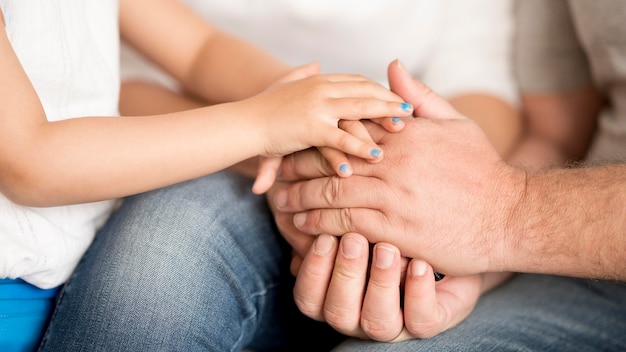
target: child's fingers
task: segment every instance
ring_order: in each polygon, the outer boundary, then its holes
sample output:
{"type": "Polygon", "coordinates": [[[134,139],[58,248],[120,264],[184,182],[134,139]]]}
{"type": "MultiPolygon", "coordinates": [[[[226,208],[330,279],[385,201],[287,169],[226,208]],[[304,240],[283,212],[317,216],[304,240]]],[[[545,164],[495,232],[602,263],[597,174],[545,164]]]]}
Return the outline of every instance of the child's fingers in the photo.
{"type": "MultiPolygon", "coordinates": [[[[318,148],[322,155],[328,162],[339,176],[344,177],[352,176],[352,169],[346,154],[339,150],[325,147],[318,148]]],[[[341,129],[363,141],[370,141],[374,143],[368,131],[361,121],[340,120],[337,126],[341,129]]]]}
{"type": "MultiPolygon", "coordinates": [[[[326,80],[325,83],[319,86],[325,93],[328,97],[341,98],[369,98],[392,102],[403,103],[407,102],[399,96],[399,95],[385,87],[371,80],[347,79],[338,81],[326,80]]],[[[380,115],[381,116],[397,116],[394,114],[390,114],[388,115],[380,115]]],[[[324,80],[324,76],[319,79],[324,80]]]]}
{"type": "Polygon", "coordinates": [[[402,130],[405,126],[405,123],[403,119],[399,117],[382,117],[384,118],[371,119],[371,121],[383,127],[386,131],[391,132],[398,132],[402,130]]]}
{"type": "Polygon", "coordinates": [[[252,187],[253,193],[258,194],[262,194],[268,191],[275,181],[277,177],[277,173],[280,167],[282,161],[282,157],[262,157],[260,162],[259,167],[255,181],[252,187]]]}
{"type": "Polygon", "coordinates": [[[364,159],[370,162],[379,162],[383,156],[383,152],[381,148],[370,140],[364,141],[344,131],[334,127],[324,128],[322,132],[322,145],[320,146],[330,147],[351,155],[364,159]]]}
{"type": "Polygon", "coordinates": [[[411,104],[400,102],[384,100],[373,97],[348,97],[344,98],[335,98],[333,102],[333,109],[336,115],[345,120],[375,119],[388,116],[397,117],[408,117],[412,116],[413,108],[411,104]]]}
{"type": "Polygon", "coordinates": [[[374,142],[367,129],[364,125],[362,121],[346,120],[340,120],[338,124],[339,128],[356,137],[364,141],[369,141],[374,142]]]}
{"type": "Polygon", "coordinates": [[[343,177],[348,177],[352,175],[352,169],[345,153],[339,150],[331,148],[325,147],[318,147],[319,151],[331,166],[338,176],[343,177]]]}

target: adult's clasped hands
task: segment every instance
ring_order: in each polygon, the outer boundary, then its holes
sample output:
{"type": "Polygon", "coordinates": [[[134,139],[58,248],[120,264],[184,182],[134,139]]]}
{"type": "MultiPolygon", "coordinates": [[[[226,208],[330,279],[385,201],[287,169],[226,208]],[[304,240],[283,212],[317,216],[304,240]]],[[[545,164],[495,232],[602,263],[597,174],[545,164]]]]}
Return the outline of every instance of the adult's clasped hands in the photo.
{"type": "Polygon", "coordinates": [[[411,338],[428,338],[455,326],[469,315],[483,290],[483,273],[508,270],[507,260],[514,242],[511,238],[516,229],[508,228],[524,189],[525,175],[504,162],[475,123],[459,113],[433,91],[410,76],[397,60],[388,65],[390,89],[413,105],[415,118],[408,121],[402,133],[388,133],[376,124],[366,124],[372,137],[385,151],[384,159],[375,165],[352,157],[353,175],[346,178],[337,177],[316,150],[309,150],[286,157],[280,169],[280,181],[268,193],[269,202],[281,233],[294,249],[293,273],[297,275],[294,297],[301,311],[309,317],[326,322],[345,335],[382,341],[399,341],[411,338]],[[433,270],[447,274],[444,280],[435,283],[433,270]]]}

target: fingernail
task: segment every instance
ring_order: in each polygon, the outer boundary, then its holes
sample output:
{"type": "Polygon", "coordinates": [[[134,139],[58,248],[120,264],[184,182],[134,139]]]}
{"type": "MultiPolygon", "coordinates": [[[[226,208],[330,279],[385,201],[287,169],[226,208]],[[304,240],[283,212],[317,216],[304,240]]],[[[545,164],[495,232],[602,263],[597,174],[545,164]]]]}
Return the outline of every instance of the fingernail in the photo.
{"type": "Polygon", "coordinates": [[[287,204],[287,190],[282,190],[278,192],[275,197],[275,206],[280,209],[281,208],[285,207],[287,204]]]}
{"type": "Polygon", "coordinates": [[[403,120],[398,117],[392,117],[392,123],[397,124],[397,123],[401,123],[402,121],[403,120]]]}
{"type": "Polygon", "coordinates": [[[341,249],[342,253],[346,258],[353,259],[359,257],[363,249],[363,245],[362,241],[351,237],[345,237],[341,239],[341,249]]]}
{"type": "Polygon", "coordinates": [[[376,267],[383,269],[387,269],[391,267],[393,263],[395,256],[395,251],[387,247],[381,246],[377,246],[375,250],[376,260],[376,267]]]}
{"type": "Polygon", "coordinates": [[[370,155],[375,158],[376,158],[380,157],[381,153],[381,150],[379,149],[373,149],[370,151],[370,155]]]}
{"type": "Polygon", "coordinates": [[[424,276],[425,273],[427,268],[425,262],[417,260],[413,260],[410,265],[410,274],[413,276],[424,276]]]}
{"type": "Polygon", "coordinates": [[[411,104],[404,102],[406,103],[402,103],[401,106],[402,110],[407,111],[405,112],[409,112],[412,111],[413,107],[411,104]]]}
{"type": "Polygon", "coordinates": [[[307,215],[303,213],[299,213],[294,215],[293,220],[294,226],[299,229],[304,226],[307,218],[307,215]]]}
{"type": "Polygon", "coordinates": [[[314,251],[317,255],[324,256],[328,254],[333,249],[335,240],[334,236],[329,235],[325,234],[320,234],[322,235],[318,235],[314,245],[314,251]]]}
{"type": "Polygon", "coordinates": [[[343,174],[349,173],[351,170],[350,166],[346,163],[342,163],[339,168],[339,171],[343,174]]]}

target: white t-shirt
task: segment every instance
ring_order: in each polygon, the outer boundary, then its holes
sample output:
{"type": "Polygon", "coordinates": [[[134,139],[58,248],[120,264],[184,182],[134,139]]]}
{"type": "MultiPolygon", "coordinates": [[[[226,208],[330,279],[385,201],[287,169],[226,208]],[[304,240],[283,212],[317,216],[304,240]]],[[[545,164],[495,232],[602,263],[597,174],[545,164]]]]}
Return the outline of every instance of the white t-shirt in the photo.
{"type": "MultiPolygon", "coordinates": [[[[0,4],[4,17],[7,35],[17,55],[40,99],[48,119],[52,121],[81,116],[118,116],[119,74],[119,59],[118,8],[116,0],[0,0],[0,4]]],[[[113,201],[108,201],[77,205],[45,208],[32,208],[15,205],[0,193],[0,278],[21,278],[41,288],[50,288],[63,283],[70,275],[92,240],[96,230],[107,220],[113,206],[113,201]]]]}
{"type": "MultiPolygon", "coordinates": [[[[230,0],[226,1],[182,0],[198,13],[223,30],[252,42],[294,66],[314,61],[320,62],[323,72],[359,73],[387,86],[386,70],[389,63],[397,58],[416,76],[444,96],[450,97],[470,92],[491,94],[514,104],[518,102],[516,86],[511,67],[511,40],[513,33],[512,4],[510,0],[397,0],[373,1],[351,0],[230,0]]],[[[156,70],[147,71],[145,64],[131,51],[124,47],[122,59],[123,77],[147,79],[175,87],[169,78],[156,70]]]]}

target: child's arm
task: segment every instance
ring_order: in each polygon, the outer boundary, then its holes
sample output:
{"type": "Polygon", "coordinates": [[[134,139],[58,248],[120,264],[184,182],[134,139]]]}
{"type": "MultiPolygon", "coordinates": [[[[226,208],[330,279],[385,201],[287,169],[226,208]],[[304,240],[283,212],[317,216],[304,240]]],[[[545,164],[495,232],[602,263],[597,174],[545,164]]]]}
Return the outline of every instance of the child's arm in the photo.
{"type": "Polygon", "coordinates": [[[262,91],[270,84],[287,73],[290,69],[288,65],[248,43],[220,31],[212,26],[180,2],[172,0],[120,0],[120,28],[122,37],[133,46],[175,78],[187,91],[213,103],[227,102],[247,98],[262,91]]]}
{"type": "Polygon", "coordinates": [[[0,191],[16,203],[34,206],[47,206],[87,202],[118,197],[148,190],[205,175],[256,155],[278,155],[313,146],[328,146],[366,157],[375,144],[361,143],[336,127],[339,119],[373,118],[383,116],[407,116],[397,96],[381,86],[357,76],[343,75],[317,76],[281,85],[241,102],[214,106],[173,114],[134,118],[88,117],[48,122],[37,95],[17,58],[3,29],[0,36],[0,117],[0,191]]]}
{"type": "MultiPolygon", "coordinates": [[[[286,70],[286,65],[255,47],[234,37],[221,32],[197,16],[194,12],[175,1],[160,1],[156,4],[149,0],[121,1],[121,30],[124,38],[167,71],[186,88],[205,100],[214,103],[242,99],[258,92],[286,70]],[[146,7],[149,7],[149,18],[146,18],[146,7]],[[166,47],[179,47],[174,52],[166,47]],[[163,23],[168,23],[167,30],[163,30],[163,23]],[[153,35],[159,33],[157,41],[153,35]],[[180,38],[186,38],[181,43],[180,38]]],[[[333,165],[337,171],[344,170],[340,175],[347,175],[347,159],[343,153],[324,147],[324,154],[333,165]]],[[[401,129],[401,123],[392,124],[383,122],[383,125],[390,126],[392,132],[401,129]]],[[[124,106],[128,108],[128,101],[124,99],[124,106]]],[[[366,138],[361,139],[370,140],[369,135],[365,134],[366,138]]],[[[274,181],[268,180],[268,186],[274,181]]],[[[152,111],[155,104],[150,104],[152,111]]]]}

